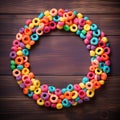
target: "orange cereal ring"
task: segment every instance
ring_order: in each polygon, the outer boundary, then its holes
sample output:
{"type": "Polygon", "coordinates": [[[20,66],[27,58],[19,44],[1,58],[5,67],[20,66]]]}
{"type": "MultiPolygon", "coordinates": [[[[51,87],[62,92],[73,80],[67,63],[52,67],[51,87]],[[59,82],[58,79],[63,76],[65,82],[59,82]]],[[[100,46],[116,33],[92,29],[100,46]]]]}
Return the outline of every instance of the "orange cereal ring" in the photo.
{"type": "Polygon", "coordinates": [[[26,96],[28,93],[28,88],[23,88],[23,92],[26,96]]]}
{"type": "Polygon", "coordinates": [[[45,26],[48,25],[48,21],[49,23],[48,19],[43,18],[43,19],[40,20],[40,23],[43,23],[45,26]]]}
{"type": "Polygon", "coordinates": [[[101,86],[100,82],[96,80],[92,80],[91,82],[93,83],[93,88],[95,89],[99,89],[101,86]]]}
{"type": "Polygon", "coordinates": [[[105,53],[101,55],[102,62],[103,61],[107,61],[109,58],[109,56],[105,53]]]}
{"type": "Polygon", "coordinates": [[[91,25],[92,23],[92,21],[90,20],[86,20],[86,24],[87,24],[91,25]]]}
{"type": "Polygon", "coordinates": [[[26,35],[25,34],[22,38],[22,42],[25,44],[29,44],[30,40],[30,36],[26,35]]]}
{"type": "Polygon", "coordinates": [[[71,11],[70,11],[66,14],[68,14],[68,18],[66,19],[72,20],[75,16],[73,12],[71,11]]]}
{"type": "Polygon", "coordinates": [[[26,35],[31,35],[32,33],[32,29],[28,28],[26,28],[25,27],[24,32],[26,35]]]}
{"type": "Polygon", "coordinates": [[[104,80],[108,79],[107,78],[107,74],[106,73],[102,73],[101,75],[101,79],[104,80]]]}
{"type": "Polygon", "coordinates": [[[30,64],[29,62],[25,62],[24,65],[25,68],[29,68],[30,64]]]}
{"type": "Polygon", "coordinates": [[[34,45],[35,43],[36,42],[32,40],[28,43],[31,45],[34,45]]]}
{"type": "Polygon", "coordinates": [[[95,66],[90,66],[89,69],[92,73],[93,72],[95,71],[95,66]]]}
{"type": "Polygon", "coordinates": [[[66,97],[64,95],[60,95],[59,97],[60,99],[64,99],[66,97]]]}
{"type": "Polygon", "coordinates": [[[18,47],[17,50],[22,50],[22,47],[18,47]]]}
{"type": "Polygon", "coordinates": [[[71,99],[72,97],[72,93],[68,91],[64,93],[64,97],[68,99],[71,99]]]}
{"type": "Polygon", "coordinates": [[[61,103],[63,101],[60,99],[58,99],[57,103],[61,103]]]}
{"type": "Polygon", "coordinates": [[[17,64],[20,65],[18,64],[23,64],[24,60],[22,56],[19,56],[15,58],[16,65],[17,64]]]}
{"type": "Polygon", "coordinates": [[[68,19],[65,21],[66,24],[70,26],[71,24],[72,26],[72,20],[68,19]]]}
{"type": "Polygon", "coordinates": [[[34,74],[35,73],[31,72],[29,74],[30,79],[34,78],[34,74]]]}

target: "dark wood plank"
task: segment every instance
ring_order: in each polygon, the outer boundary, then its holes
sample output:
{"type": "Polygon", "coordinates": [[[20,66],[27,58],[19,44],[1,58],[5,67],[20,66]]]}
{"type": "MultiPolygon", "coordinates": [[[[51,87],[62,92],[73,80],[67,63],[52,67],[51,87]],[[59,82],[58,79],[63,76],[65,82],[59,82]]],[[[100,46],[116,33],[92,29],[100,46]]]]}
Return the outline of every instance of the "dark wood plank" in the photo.
{"type": "Polygon", "coordinates": [[[0,9],[0,13],[39,13],[41,11],[45,11],[43,10],[50,9],[55,7],[57,8],[61,8],[61,7],[65,9],[77,10],[82,12],[85,13],[113,13],[117,14],[115,13],[120,13],[120,8],[119,10],[120,2],[118,2],[118,0],[114,1],[116,0],[108,0],[110,1],[102,0],[103,1],[99,0],[100,1],[92,0],[93,1],[85,0],[77,0],[71,1],[63,0],[57,1],[57,3],[55,6],[55,0],[41,0],[34,2],[36,1],[30,0],[26,0],[28,1],[22,0],[18,3],[18,1],[16,0],[12,0],[10,3],[9,0],[3,0],[5,1],[0,1],[0,5],[1,5],[0,9]]]}
{"type": "MultiPolygon", "coordinates": [[[[89,65],[90,65],[90,59],[88,51],[85,47],[81,39],[77,36],[42,36],[44,37],[39,40],[41,41],[37,43],[36,46],[31,49],[30,61],[31,63],[31,69],[35,74],[44,75],[84,75],[87,73],[89,65]]],[[[1,56],[0,69],[0,74],[10,74],[9,63],[9,54],[12,41],[15,37],[13,36],[0,36],[1,41],[0,44],[1,48],[0,49],[1,56]]],[[[111,58],[112,70],[111,74],[114,75],[120,75],[120,64],[115,64],[118,63],[119,63],[120,59],[120,57],[117,53],[116,55],[116,51],[120,51],[120,41],[119,43],[120,36],[110,36],[107,38],[109,38],[111,45],[111,49],[112,53],[111,58]]]]}
{"type": "MultiPolygon", "coordinates": [[[[0,56],[1,54],[0,61],[0,120],[56,120],[94,120],[119,120],[120,108],[120,99],[119,95],[120,91],[119,87],[120,83],[120,63],[119,65],[120,58],[119,54],[120,48],[120,41],[119,43],[120,35],[120,27],[119,23],[120,19],[119,15],[120,13],[120,8],[119,10],[120,2],[117,0],[79,0],[75,0],[71,1],[65,0],[41,0],[37,1],[29,0],[20,0],[22,1],[14,0],[10,1],[6,0],[2,1],[2,0],[0,2],[0,56]],[[43,107],[39,107],[32,99],[22,94],[22,92],[18,86],[16,82],[12,76],[9,67],[9,54],[12,41],[19,28],[23,26],[27,18],[32,18],[37,16],[40,12],[48,9],[49,10],[54,7],[67,9],[72,10],[76,10],[82,13],[87,16],[103,30],[107,34],[111,44],[111,48],[112,52],[111,57],[112,68],[111,74],[106,83],[101,89],[96,91],[95,97],[91,99],[91,101],[85,103],[69,109],[64,109],[59,111],[43,107]]],[[[31,65],[31,70],[37,75],[36,78],[40,79],[42,83],[46,83],[50,85],[54,85],[61,88],[65,87],[69,83],[79,83],[84,75],[87,73],[90,62],[88,52],[80,39],[71,33],[66,33],[62,31],[55,31],[46,36],[42,37],[38,43],[31,51],[30,59],[31,65]]]]}
{"type": "MultiPolygon", "coordinates": [[[[89,119],[99,120],[108,118],[107,119],[111,120],[116,117],[117,114],[118,116],[118,111],[120,107],[120,102],[119,104],[120,99],[119,94],[120,90],[119,88],[120,80],[120,76],[116,77],[114,76],[108,77],[108,79],[105,84],[101,89],[96,91],[96,93],[95,97],[91,99],[91,101],[85,103],[77,106],[75,107],[71,107],[71,109],[64,109],[59,111],[52,109],[37,106],[37,105],[32,99],[27,97],[23,95],[21,91],[18,87],[15,80],[14,80],[12,76],[7,77],[5,76],[1,76],[2,81],[1,82],[0,93],[2,90],[2,93],[0,99],[0,108],[1,106],[0,113],[0,117],[5,119],[6,120],[9,118],[15,120],[16,118],[26,120],[32,120],[35,116],[35,120],[36,120],[40,117],[41,119],[46,120],[49,118],[50,120],[54,119],[58,117],[58,120],[61,114],[61,119],[68,120],[74,120],[72,119],[79,120],[83,120],[81,119],[87,120],[89,115],[89,119]]],[[[82,77],[83,76],[37,76],[37,78],[41,77],[41,82],[44,83],[53,84],[60,88],[64,87],[69,83],[76,83],[80,81],[82,77]]]]}
{"type": "MultiPolygon", "coordinates": [[[[33,14],[31,15],[0,15],[0,27],[1,25],[2,29],[0,29],[0,34],[10,35],[11,34],[16,34],[19,30],[19,29],[25,25],[25,21],[28,19],[33,19],[33,18],[38,16],[33,14]]],[[[118,23],[119,23],[120,19],[119,15],[97,15],[91,14],[93,15],[86,14],[84,15],[90,17],[88,18],[92,20],[92,22],[97,24],[101,30],[105,32],[105,34],[110,35],[119,35],[120,31],[120,27],[119,24],[115,24],[118,23]]],[[[68,32],[64,32],[64,33],[60,31],[61,32],[57,32],[55,31],[50,33],[52,34],[50,35],[69,35],[68,32]]],[[[71,35],[73,35],[72,33],[71,35]]]]}

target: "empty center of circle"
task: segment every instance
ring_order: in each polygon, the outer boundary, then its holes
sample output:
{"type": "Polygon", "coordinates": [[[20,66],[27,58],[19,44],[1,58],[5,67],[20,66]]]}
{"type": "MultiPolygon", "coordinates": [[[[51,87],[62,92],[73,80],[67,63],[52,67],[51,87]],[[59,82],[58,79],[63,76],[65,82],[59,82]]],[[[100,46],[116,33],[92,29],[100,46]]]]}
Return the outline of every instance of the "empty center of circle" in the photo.
{"type": "Polygon", "coordinates": [[[63,34],[62,32],[64,31],[55,31],[55,34],[57,34],[58,33],[59,35],[54,35],[54,34],[41,36],[39,42],[38,41],[30,51],[30,54],[29,59],[30,57],[31,70],[35,75],[35,79],[37,76],[41,76],[39,77],[38,77],[42,83],[43,84],[47,83],[49,85],[56,85],[56,81],[57,82],[61,85],[59,85],[55,87],[59,87],[62,85],[66,86],[69,83],[74,83],[74,79],[70,81],[69,76],[85,76],[87,73],[90,65],[90,61],[89,52],[86,48],[85,44],[84,44],[82,39],[78,36],[74,35],[76,34],[65,32],[63,34]],[[54,77],[55,80],[51,79],[54,77]],[[66,76],[65,79],[64,78],[63,80],[64,76],[66,76]],[[61,76],[63,76],[62,80],[61,77],[61,76]]]}

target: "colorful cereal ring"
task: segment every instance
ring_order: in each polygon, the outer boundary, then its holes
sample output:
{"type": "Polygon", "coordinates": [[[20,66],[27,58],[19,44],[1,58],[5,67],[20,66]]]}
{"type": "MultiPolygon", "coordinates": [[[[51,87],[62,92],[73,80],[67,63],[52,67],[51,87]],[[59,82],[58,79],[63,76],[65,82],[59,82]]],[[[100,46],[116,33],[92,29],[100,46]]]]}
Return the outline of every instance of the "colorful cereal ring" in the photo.
{"type": "Polygon", "coordinates": [[[9,55],[10,59],[10,67],[12,71],[12,73],[21,89],[22,89],[23,93],[29,97],[33,98],[39,106],[52,107],[52,108],[61,109],[64,107],[77,106],[75,105],[80,104],[84,101],[89,101],[94,95],[95,94],[95,90],[99,89],[105,82],[110,71],[110,45],[108,40],[104,33],[100,30],[97,24],[92,23],[92,22],[87,16],[83,16],[83,14],[76,12],[78,11],[73,11],[73,12],[68,10],[60,9],[53,8],[53,9],[42,12],[36,17],[32,19],[28,19],[25,23],[27,23],[21,28],[20,28],[18,33],[17,33],[15,38],[12,43],[11,51],[9,55]],[[43,84],[37,79],[35,77],[34,73],[30,71],[30,65],[29,58],[30,50],[34,44],[38,41],[41,36],[52,31],[56,29],[63,30],[68,32],[69,31],[74,33],[81,38],[84,42],[89,52],[91,63],[89,67],[89,70],[86,76],[83,77],[80,83],[70,84],[69,84],[64,88],[57,88],[51,85],[43,84]]]}

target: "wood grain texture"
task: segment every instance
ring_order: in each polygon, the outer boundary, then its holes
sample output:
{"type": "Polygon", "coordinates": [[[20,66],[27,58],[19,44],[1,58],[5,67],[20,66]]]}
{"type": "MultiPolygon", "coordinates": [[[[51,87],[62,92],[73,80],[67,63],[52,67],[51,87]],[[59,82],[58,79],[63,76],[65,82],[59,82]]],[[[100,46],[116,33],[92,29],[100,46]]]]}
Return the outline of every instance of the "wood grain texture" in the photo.
{"type": "Polygon", "coordinates": [[[45,11],[43,10],[50,9],[55,7],[57,8],[61,8],[73,10],[77,10],[83,13],[104,13],[102,14],[107,13],[113,13],[115,14],[120,13],[120,8],[119,10],[120,2],[117,1],[119,0],[108,0],[110,1],[104,0],[91,0],[93,1],[87,0],[74,0],[70,1],[66,0],[58,0],[57,3],[58,4],[54,4],[57,2],[54,0],[41,0],[37,1],[29,0],[22,0],[18,3],[16,3],[16,0],[12,0],[12,2],[9,2],[9,0],[4,0],[4,2],[2,1],[0,1],[0,5],[1,5],[0,9],[0,13],[15,13],[13,14],[20,13],[24,14],[28,13],[26,14],[35,13],[39,13],[41,11],[45,11]]]}
{"type": "MultiPolygon", "coordinates": [[[[119,65],[120,57],[119,53],[120,51],[120,27],[119,23],[120,19],[119,15],[120,13],[120,2],[117,0],[79,0],[70,0],[72,1],[64,0],[58,0],[56,5],[56,0],[22,0],[20,1],[16,0],[8,1],[10,0],[0,1],[0,56],[1,54],[0,61],[0,120],[62,120],[119,120],[120,108],[120,99],[119,95],[120,91],[120,63],[119,65]],[[99,25],[100,29],[105,32],[110,42],[111,46],[111,72],[106,83],[100,90],[96,91],[95,97],[91,99],[91,101],[85,103],[69,109],[64,109],[59,111],[43,107],[39,107],[32,99],[24,95],[18,86],[15,80],[12,76],[9,67],[9,54],[13,39],[15,39],[15,35],[18,31],[24,24],[26,19],[35,17],[42,11],[53,8],[54,7],[67,9],[72,10],[76,10],[83,13],[84,15],[89,17],[93,22],[99,25]]],[[[56,30],[55,31],[43,36],[40,40],[31,50],[30,60],[31,66],[31,70],[36,74],[36,78],[40,79],[42,83],[47,83],[47,84],[62,88],[65,87],[69,83],[79,83],[84,75],[87,73],[90,62],[89,54],[85,46],[80,38],[72,33],[65,32],[56,30]]]]}

